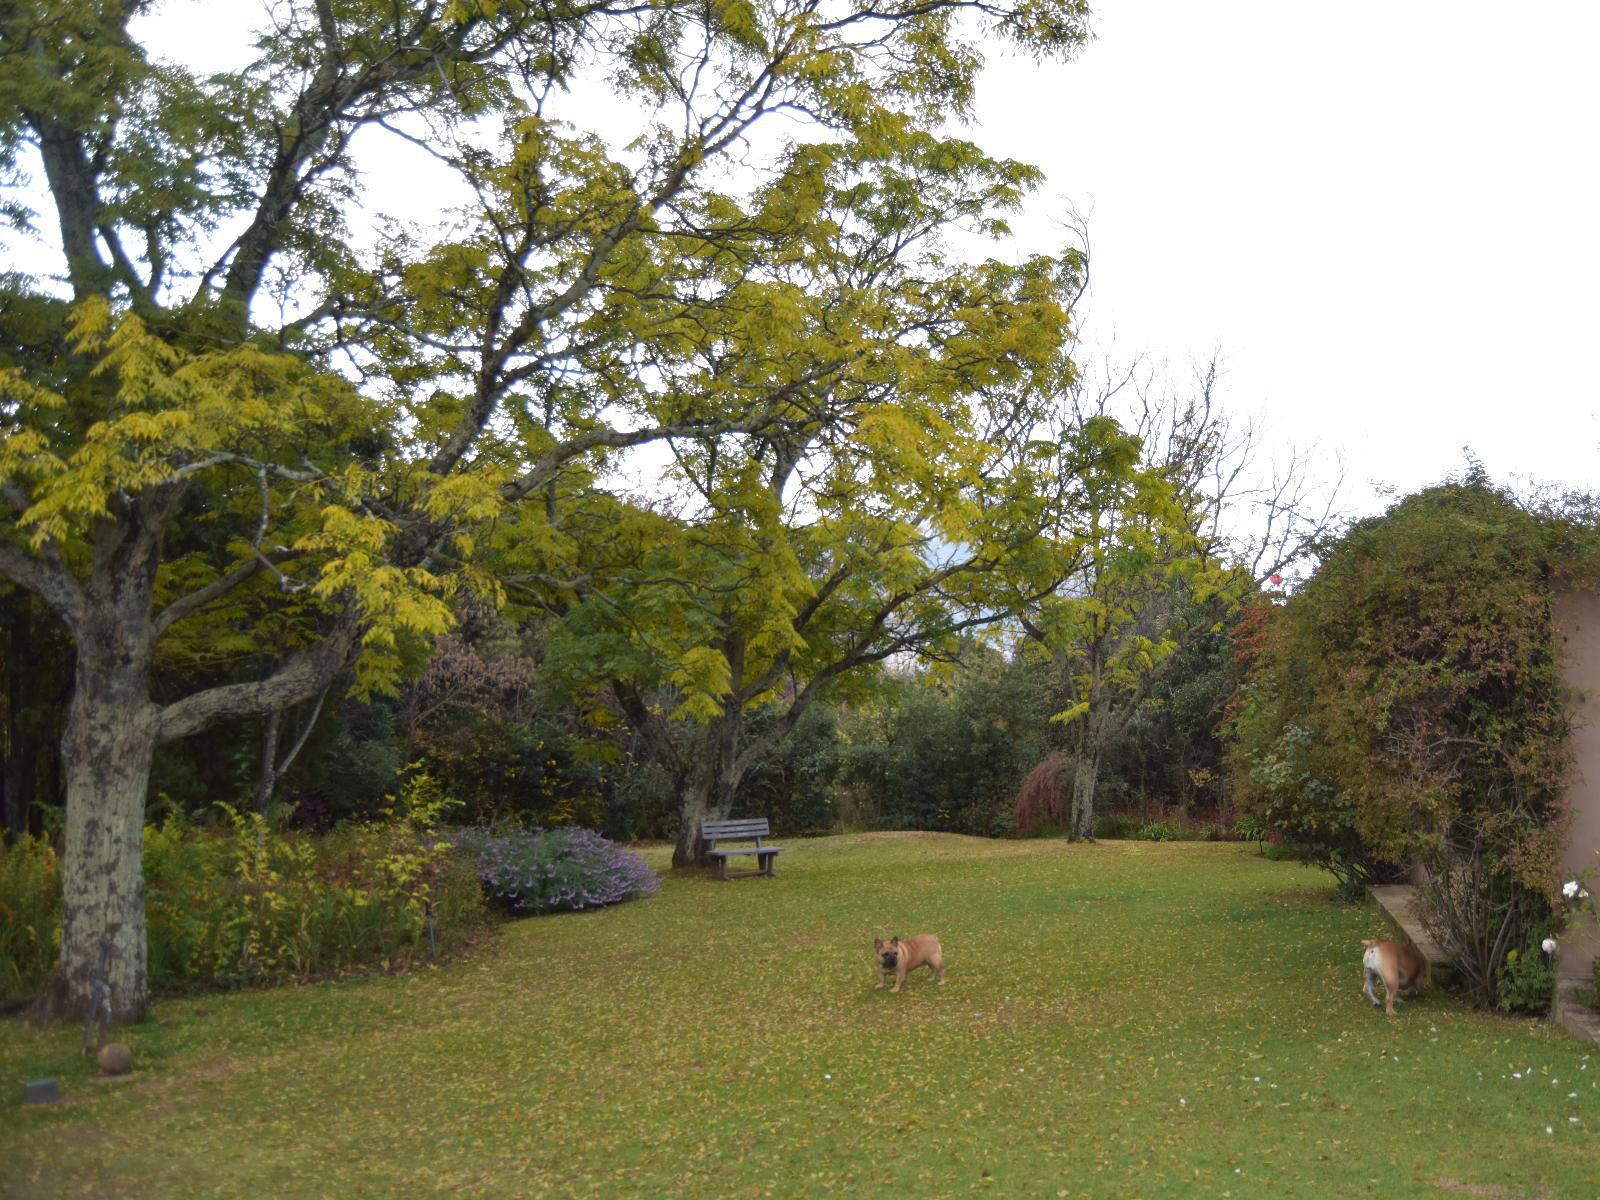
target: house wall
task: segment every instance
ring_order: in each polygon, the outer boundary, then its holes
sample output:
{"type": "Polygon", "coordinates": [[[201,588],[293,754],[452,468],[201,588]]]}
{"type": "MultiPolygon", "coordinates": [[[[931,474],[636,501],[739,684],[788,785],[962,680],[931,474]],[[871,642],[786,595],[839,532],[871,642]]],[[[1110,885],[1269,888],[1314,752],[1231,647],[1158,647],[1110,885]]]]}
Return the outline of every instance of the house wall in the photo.
{"type": "MultiPolygon", "coordinates": [[[[1574,700],[1574,772],[1567,796],[1572,818],[1567,848],[1562,860],[1565,879],[1582,878],[1600,902],[1600,592],[1569,590],[1557,596],[1554,613],[1565,678],[1578,693],[1574,700]]],[[[1565,979],[1590,981],[1593,961],[1600,952],[1600,930],[1591,917],[1575,923],[1561,939],[1560,974],[1565,979]]]]}

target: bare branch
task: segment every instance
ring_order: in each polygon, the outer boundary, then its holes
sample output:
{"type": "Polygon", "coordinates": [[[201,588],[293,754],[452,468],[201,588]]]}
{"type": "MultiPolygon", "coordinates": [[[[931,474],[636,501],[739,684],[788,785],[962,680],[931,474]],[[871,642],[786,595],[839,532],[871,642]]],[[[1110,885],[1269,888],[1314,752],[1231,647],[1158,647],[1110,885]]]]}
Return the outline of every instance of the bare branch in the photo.
{"type": "Polygon", "coordinates": [[[241,465],[259,473],[266,473],[290,482],[304,483],[315,482],[326,478],[326,473],[302,458],[303,469],[298,470],[233,452],[217,452],[203,459],[188,463],[173,471],[172,480],[181,480],[221,465],[241,465]]]}

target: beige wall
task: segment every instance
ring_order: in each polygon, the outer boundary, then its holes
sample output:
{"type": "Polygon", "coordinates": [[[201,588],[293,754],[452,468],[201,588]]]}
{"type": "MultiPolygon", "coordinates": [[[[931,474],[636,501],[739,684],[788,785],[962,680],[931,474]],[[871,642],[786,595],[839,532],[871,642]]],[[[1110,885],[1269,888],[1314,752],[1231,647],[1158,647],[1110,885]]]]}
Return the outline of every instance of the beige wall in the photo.
{"type": "MultiPolygon", "coordinates": [[[[1575,713],[1573,740],[1575,768],[1568,795],[1573,820],[1563,861],[1564,878],[1575,878],[1586,872],[1587,885],[1600,901],[1600,594],[1586,591],[1568,591],[1558,596],[1554,610],[1565,679],[1580,693],[1574,701],[1575,713]]],[[[1600,932],[1590,918],[1572,928],[1562,937],[1561,974],[1564,978],[1590,980],[1593,961],[1600,949],[1600,932]]]]}

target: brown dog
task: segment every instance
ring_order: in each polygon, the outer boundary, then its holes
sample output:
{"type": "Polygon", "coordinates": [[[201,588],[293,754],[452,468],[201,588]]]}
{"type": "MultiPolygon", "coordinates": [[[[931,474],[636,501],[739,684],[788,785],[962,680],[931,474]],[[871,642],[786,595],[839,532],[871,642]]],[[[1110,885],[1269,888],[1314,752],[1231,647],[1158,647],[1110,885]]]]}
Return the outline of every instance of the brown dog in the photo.
{"type": "Polygon", "coordinates": [[[1374,990],[1374,980],[1382,978],[1386,991],[1384,1007],[1387,1014],[1392,1017],[1397,996],[1413,994],[1427,973],[1426,962],[1411,943],[1386,940],[1363,940],[1364,992],[1375,1007],[1380,1004],[1374,990]]]}
{"type": "Polygon", "coordinates": [[[881,989],[887,984],[890,972],[894,972],[895,982],[891,992],[900,992],[909,971],[925,965],[937,976],[937,982],[942,985],[947,979],[939,939],[933,934],[921,934],[906,939],[892,938],[887,942],[875,938],[875,962],[880,975],[880,981],[874,990],[881,989]]]}

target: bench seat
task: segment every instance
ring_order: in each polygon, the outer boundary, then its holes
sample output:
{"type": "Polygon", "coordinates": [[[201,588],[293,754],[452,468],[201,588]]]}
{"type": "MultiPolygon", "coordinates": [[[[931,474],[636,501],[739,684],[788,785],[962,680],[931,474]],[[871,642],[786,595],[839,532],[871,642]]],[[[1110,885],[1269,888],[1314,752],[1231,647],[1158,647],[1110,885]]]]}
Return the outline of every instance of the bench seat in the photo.
{"type": "Polygon", "coordinates": [[[705,855],[712,860],[716,879],[725,881],[730,878],[728,871],[729,857],[753,855],[758,858],[758,870],[741,872],[741,876],[773,876],[773,862],[783,848],[763,844],[763,839],[769,835],[769,822],[764,818],[752,818],[702,822],[700,835],[706,846],[705,855]],[[755,846],[719,847],[718,843],[727,841],[741,842],[754,841],[755,846]]]}

